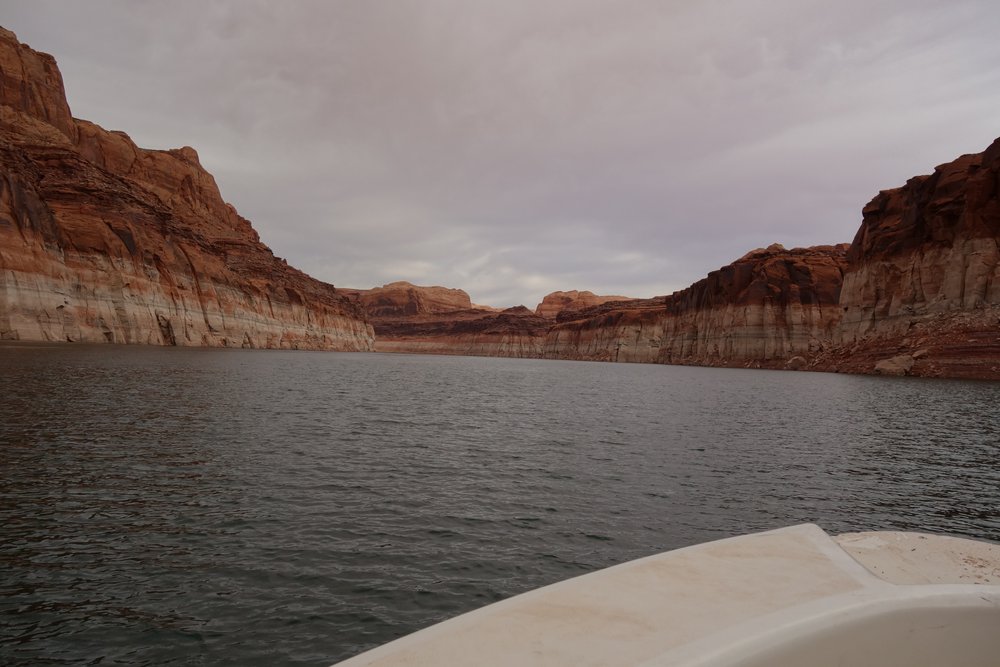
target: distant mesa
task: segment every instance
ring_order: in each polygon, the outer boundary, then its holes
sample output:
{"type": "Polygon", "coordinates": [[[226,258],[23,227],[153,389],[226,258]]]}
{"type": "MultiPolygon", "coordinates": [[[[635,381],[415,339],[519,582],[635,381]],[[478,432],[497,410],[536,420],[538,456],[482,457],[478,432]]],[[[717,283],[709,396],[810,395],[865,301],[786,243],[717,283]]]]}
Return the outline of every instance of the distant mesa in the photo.
{"type": "Polygon", "coordinates": [[[619,296],[600,296],[588,291],[559,291],[548,294],[543,299],[536,307],[535,312],[538,316],[552,320],[556,320],[561,311],[581,311],[587,308],[614,301],[631,301],[631,297],[619,296]]]}
{"type": "Polygon", "coordinates": [[[437,286],[418,286],[405,281],[398,281],[370,289],[355,289],[347,290],[365,309],[372,318],[422,317],[432,314],[471,310],[475,309],[467,292],[460,289],[453,289],[437,286]]]}

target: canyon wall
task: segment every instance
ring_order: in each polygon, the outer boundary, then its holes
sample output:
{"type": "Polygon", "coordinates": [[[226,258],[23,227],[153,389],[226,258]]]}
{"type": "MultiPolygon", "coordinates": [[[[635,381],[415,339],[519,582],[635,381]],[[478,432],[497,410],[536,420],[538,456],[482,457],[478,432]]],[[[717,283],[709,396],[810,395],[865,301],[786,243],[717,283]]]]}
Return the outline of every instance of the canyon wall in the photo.
{"type": "Polygon", "coordinates": [[[485,313],[476,310],[438,312],[415,327],[400,320],[382,322],[385,349],[587,360],[799,369],[859,373],[1000,379],[1000,143],[999,139],[979,155],[965,155],[895,189],[881,192],[863,209],[861,226],[852,244],[787,250],[778,244],[749,253],[685,289],[668,296],[629,300],[577,292],[556,292],[544,298],[533,320],[513,314],[492,330],[516,344],[487,343],[476,333],[491,330],[485,313]]]}
{"type": "Polygon", "coordinates": [[[550,322],[522,306],[504,310],[473,304],[465,291],[435,286],[419,286],[401,281],[368,290],[345,290],[366,312],[374,327],[376,337],[375,350],[383,352],[536,358],[541,356],[541,342],[550,322]]]}
{"type": "Polygon", "coordinates": [[[787,250],[776,243],[766,249],[754,250],[731,264],[713,272],[690,287],[663,298],[609,303],[578,313],[579,319],[562,318],[547,334],[543,351],[546,357],[621,361],[713,365],[781,365],[793,357],[814,353],[831,343],[832,331],[839,316],[838,298],[847,256],[847,245],[787,250]]]}
{"type": "Polygon", "coordinates": [[[72,117],[55,59],[19,43],[14,34],[0,28],[0,340],[67,341],[350,350],[370,350],[374,335],[362,308],[332,286],[313,279],[274,256],[245,219],[223,200],[212,176],[202,168],[192,148],[163,151],[140,149],[125,135],[72,117]]]}
{"type": "Polygon", "coordinates": [[[852,244],[841,299],[843,315],[835,336],[839,346],[817,364],[818,369],[959,377],[1000,377],[1000,166],[1000,138],[980,154],[966,155],[936,168],[932,174],[913,178],[900,188],[882,191],[863,210],[863,222],[852,244]]]}
{"type": "Polygon", "coordinates": [[[339,289],[311,278],[273,255],[246,220],[222,199],[215,182],[191,147],[163,151],[139,149],[127,136],[72,117],[55,60],[18,42],[14,34],[0,28],[0,339],[358,350],[808,369],[834,371],[1000,379],[1000,139],[977,155],[966,155],[877,196],[863,209],[862,224],[852,244],[787,250],[778,244],[751,252],[682,291],[648,300],[572,291],[551,293],[532,311],[522,306],[505,310],[475,305],[463,290],[395,283],[368,290],[339,289]]]}
{"type": "Polygon", "coordinates": [[[902,187],[881,192],[863,209],[863,222],[852,244],[791,250],[776,246],[751,253],[684,290],[667,297],[629,303],[612,303],[560,316],[544,342],[545,357],[710,365],[749,366],[881,374],[1000,379],[1000,138],[981,154],[966,155],[936,168],[932,174],[911,179],[902,187]]]}
{"type": "Polygon", "coordinates": [[[778,244],[751,252],[678,293],[651,299],[624,299],[577,292],[556,292],[542,300],[532,319],[527,308],[507,310],[503,316],[471,308],[468,298],[432,312],[406,314],[402,305],[376,326],[379,350],[632,362],[802,369],[859,373],[1000,379],[1000,139],[981,154],[966,155],[896,189],[881,192],[863,210],[863,222],[852,244],[787,250],[778,244]]]}
{"type": "Polygon", "coordinates": [[[867,373],[1000,379],[1000,139],[982,154],[963,156],[894,190],[884,191],[863,209],[863,223],[853,243],[788,250],[778,244],[751,252],[683,290],[651,299],[599,296],[586,292],[556,292],[546,296],[533,312],[521,307],[500,312],[473,305],[465,291],[396,283],[372,290],[357,290],[355,296],[375,323],[378,351],[797,369],[867,373]]]}
{"type": "Polygon", "coordinates": [[[445,320],[423,323],[401,323],[385,326],[376,325],[376,351],[421,354],[450,354],[493,357],[542,358],[542,343],[550,322],[533,315],[532,311],[522,312],[516,308],[494,313],[490,313],[474,319],[456,320],[445,320]]]}

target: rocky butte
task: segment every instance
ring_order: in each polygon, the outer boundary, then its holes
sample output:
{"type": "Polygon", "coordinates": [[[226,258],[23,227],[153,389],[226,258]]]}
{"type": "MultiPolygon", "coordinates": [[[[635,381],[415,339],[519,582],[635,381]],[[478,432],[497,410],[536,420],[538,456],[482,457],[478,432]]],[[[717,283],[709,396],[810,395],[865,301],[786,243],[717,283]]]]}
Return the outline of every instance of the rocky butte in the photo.
{"type": "Polygon", "coordinates": [[[617,301],[632,301],[633,299],[623,296],[608,296],[596,295],[589,291],[559,291],[551,293],[545,296],[535,309],[535,314],[548,319],[555,320],[562,314],[570,313],[601,305],[605,303],[617,301]]]}
{"type": "Polygon", "coordinates": [[[122,132],[108,131],[88,121],[72,118],[55,59],[19,43],[14,33],[0,28],[0,339],[346,350],[371,350],[374,334],[359,305],[330,285],[313,279],[274,256],[245,219],[223,200],[212,176],[200,166],[197,153],[189,147],[164,151],[140,149],[122,132]]]}

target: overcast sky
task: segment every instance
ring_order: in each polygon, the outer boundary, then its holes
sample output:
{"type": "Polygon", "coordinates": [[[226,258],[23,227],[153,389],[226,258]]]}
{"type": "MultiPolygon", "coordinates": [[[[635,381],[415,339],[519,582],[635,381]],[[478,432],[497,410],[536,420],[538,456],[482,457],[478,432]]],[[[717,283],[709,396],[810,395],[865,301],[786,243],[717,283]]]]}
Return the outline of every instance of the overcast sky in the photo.
{"type": "Polygon", "coordinates": [[[982,151],[1000,132],[1000,3],[993,0],[728,0],[334,0],[313,2],[0,0],[0,23],[60,62],[73,115],[128,133],[139,145],[155,149],[193,145],[228,201],[249,219],[275,253],[316,277],[340,286],[369,287],[397,280],[464,288],[478,304],[534,306],[549,291],[575,289],[643,297],[671,293],[755,248],[779,242],[789,247],[850,241],[859,226],[861,207],[878,192],[964,153],[982,151]]]}

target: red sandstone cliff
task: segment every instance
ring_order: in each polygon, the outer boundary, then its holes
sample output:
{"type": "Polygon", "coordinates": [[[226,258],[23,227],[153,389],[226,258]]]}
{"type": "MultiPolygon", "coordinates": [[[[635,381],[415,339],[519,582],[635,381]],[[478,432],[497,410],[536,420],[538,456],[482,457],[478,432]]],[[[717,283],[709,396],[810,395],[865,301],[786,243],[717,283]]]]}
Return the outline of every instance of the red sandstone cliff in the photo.
{"type": "Polygon", "coordinates": [[[966,155],[939,167],[930,175],[913,178],[903,187],[882,192],[863,208],[863,223],[851,245],[790,250],[777,246],[751,253],[672,296],[629,303],[610,303],[561,317],[545,338],[545,357],[672,363],[804,368],[828,371],[1000,379],[1000,138],[981,154],[966,155]]]}
{"type": "Polygon", "coordinates": [[[839,316],[838,297],[846,261],[847,245],[787,250],[776,243],[766,249],[753,251],[731,264],[713,272],[690,287],[666,297],[608,304],[580,312],[580,319],[558,322],[547,335],[544,349],[545,357],[713,365],[744,365],[751,362],[774,366],[798,355],[814,353],[828,345],[839,316]]]}
{"type": "Polygon", "coordinates": [[[193,148],[159,151],[138,148],[127,136],[72,117],[55,59],[19,43],[13,33],[0,28],[0,339],[359,350],[371,349],[373,333],[360,308],[330,285],[314,280],[275,257],[244,218],[222,199],[213,177],[201,167],[193,148]]]}
{"type": "Polygon", "coordinates": [[[967,155],[937,167],[932,174],[910,179],[903,187],[880,192],[863,210],[863,222],[851,246],[841,299],[843,316],[835,336],[841,345],[818,361],[817,368],[847,371],[958,377],[1000,378],[1000,160],[1000,138],[981,154],[967,155]]]}
{"type": "Polygon", "coordinates": [[[560,292],[546,301],[568,306],[544,317],[526,318],[527,310],[503,319],[473,310],[443,312],[382,323],[387,349],[399,345],[407,351],[423,351],[555,358],[805,369],[833,371],[1000,379],[1000,143],[999,139],[982,154],[963,156],[897,189],[882,192],[863,209],[863,222],[852,244],[787,250],[778,244],[751,252],[680,292],[652,299],[609,301],[578,310],[560,292]],[[479,337],[476,345],[458,345],[463,336],[485,331],[518,337],[517,353],[479,337]]]}
{"type": "Polygon", "coordinates": [[[380,351],[719,365],[761,364],[780,367],[796,355],[814,356],[830,344],[840,311],[838,300],[848,245],[788,250],[777,244],[753,251],[688,288],[665,298],[631,299],[624,297],[599,297],[591,293],[557,292],[547,296],[534,313],[523,306],[497,313],[474,308],[467,294],[460,290],[395,283],[371,290],[353,290],[353,295],[366,310],[376,329],[376,349],[380,351]]]}
{"type": "Polygon", "coordinates": [[[787,250],[778,244],[752,252],[674,295],[641,301],[568,291],[547,296],[534,313],[523,307],[502,311],[473,304],[464,291],[395,283],[371,290],[336,290],[289,267],[262,244],[248,222],[222,200],[213,178],[201,167],[194,149],[154,151],[137,148],[127,136],[72,117],[54,59],[18,43],[12,32],[0,30],[0,339],[138,342],[164,344],[371,349],[373,329],[363,319],[370,313],[381,350],[720,365],[749,365],[900,374],[1000,378],[1000,139],[980,155],[966,155],[894,190],[883,191],[864,208],[862,225],[852,245],[787,250]]]}
{"type": "Polygon", "coordinates": [[[749,253],[685,289],[663,298],[628,300],[577,292],[555,293],[545,298],[533,317],[523,308],[492,315],[472,307],[467,296],[438,309],[411,305],[437,301],[418,295],[379,313],[376,329],[382,348],[405,351],[731,366],[746,366],[852,372],[1000,379],[1000,138],[981,154],[963,156],[894,190],[883,191],[863,209],[863,222],[852,244],[787,250],[778,244],[749,253]]]}

